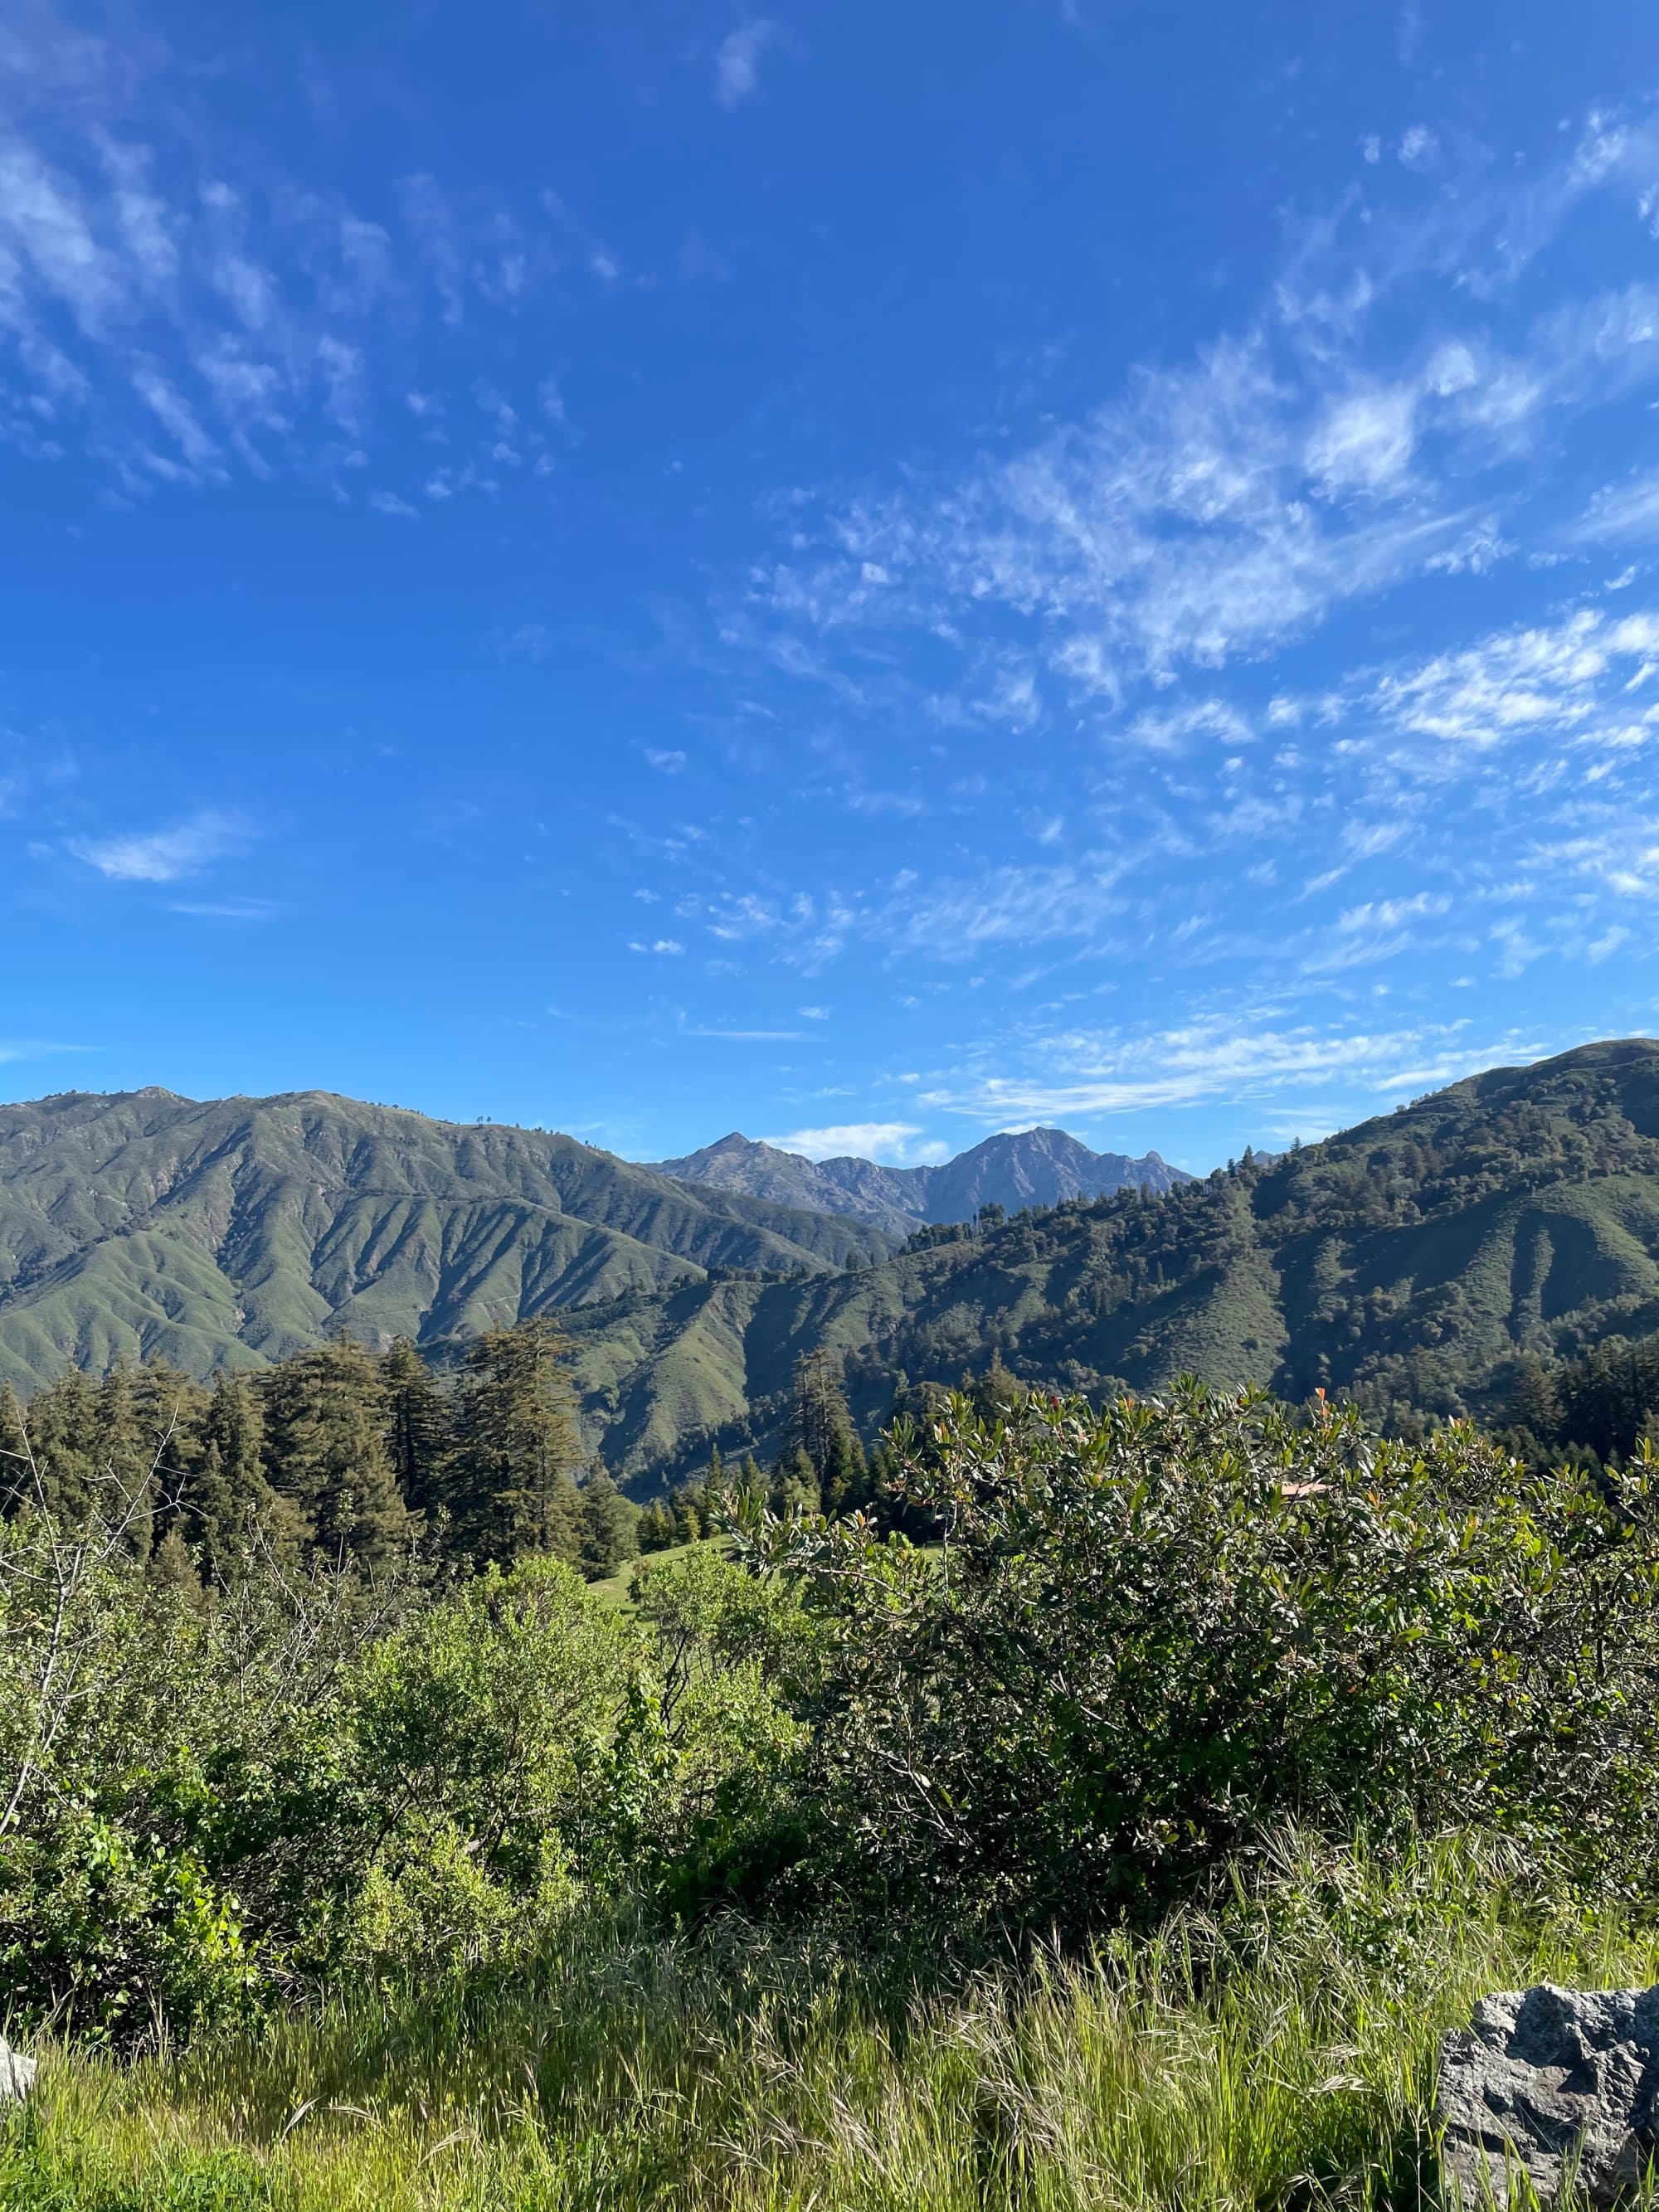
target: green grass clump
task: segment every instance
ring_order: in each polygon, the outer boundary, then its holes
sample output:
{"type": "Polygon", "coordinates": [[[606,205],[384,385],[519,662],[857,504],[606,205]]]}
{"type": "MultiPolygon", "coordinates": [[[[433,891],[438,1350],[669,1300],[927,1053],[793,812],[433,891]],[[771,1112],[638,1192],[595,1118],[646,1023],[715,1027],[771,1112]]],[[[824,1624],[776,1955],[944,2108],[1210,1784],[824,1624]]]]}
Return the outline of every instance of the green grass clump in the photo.
{"type": "Polygon", "coordinates": [[[1152,1937],[1114,1939],[1090,1957],[939,1967],[855,1960],[840,1942],[732,1921],[675,1938],[623,1924],[573,1927],[531,1967],[401,1996],[345,1992],[259,2032],[129,2064],[46,2048],[36,2100],[0,2135],[0,2204],[20,2212],[607,2212],[729,2207],[735,2212],[1147,2212],[1150,2207],[1417,2206],[1434,2188],[1431,2114],[1437,2041],[1483,1991],[1540,1980],[1623,1986],[1659,1979],[1659,1927],[1553,1897],[1514,1875],[1497,1848],[1446,1843],[1388,1858],[1286,1841],[1206,1911],[1181,1914],[1152,1937]]]}

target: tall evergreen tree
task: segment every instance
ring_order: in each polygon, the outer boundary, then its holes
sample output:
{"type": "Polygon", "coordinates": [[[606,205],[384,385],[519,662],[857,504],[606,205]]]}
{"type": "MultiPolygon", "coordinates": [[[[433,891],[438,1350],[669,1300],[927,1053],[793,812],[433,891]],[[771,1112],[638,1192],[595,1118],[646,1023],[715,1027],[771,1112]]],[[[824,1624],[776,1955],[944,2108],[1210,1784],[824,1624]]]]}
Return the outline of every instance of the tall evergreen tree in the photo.
{"type": "Polygon", "coordinates": [[[786,1449],[777,1463],[768,1499],[774,1512],[816,1514],[822,1507],[822,1489],[817,1469],[805,1448],[798,1443],[786,1449]]]}
{"type": "Polygon", "coordinates": [[[647,1504],[641,1511],[636,1530],[638,1547],[642,1553],[651,1553],[675,1547],[680,1541],[679,1527],[666,1499],[659,1499],[647,1504]]]}
{"type": "Polygon", "coordinates": [[[410,1509],[429,1515],[440,1507],[444,1493],[451,1439],[450,1409],[416,1344],[407,1337],[398,1337],[380,1361],[387,1408],[389,1455],[399,1489],[410,1509]]]}
{"type": "Polygon", "coordinates": [[[246,1565],[258,1541],[267,1542],[281,1557],[294,1548],[300,1532],[297,1509],[289,1499],[278,1499],[266,1473],[264,1397],[259,1385],[246,1374],[222,1372],[202,1415],[198,1440],[180,1490],[178,1526],[182,1538],[209,1581],[234,1582],[246,1565]]]}
{"type": "Polygon", "coordinates": [[[618,1489],[602,1463],[596,1462],[581,1487],[580,1509],[581,1568],[591,1580],[608,1576],[640,1553],[641,1510],[618,1489]]]}
{"type": "Polygon", "coordinates": [[[186,1471],[200,1452],[204,1422],[211,1395],[207,1388],[163,1358],[155,1358],[136,1371],[131,1378],[135,1413],[145,1436],[150,1439],[159,1493],[164,1507],[176,1494],[186,1471]]]}
{"type": "Polygon", "coordinates": [[[98,1474],[100,1445],[97,1391],[88,1376],[74,1368],[31,1400],[25,1412],[26,1449],[33,1461],[47,1509],[71,1522],[81,1519],[102,1500],[98,1474]]]}
{"type": "Polygon", "coordinates": [[[0,1512],[33,1502],[33,1486],[30,1468],[27,1431],[25,1413],[10,1382],[0,1387],[0,1512]]]}
{"type": "Polygon", "coordinates": [[[580,1458],[574,1395],[565,1369],[566,1339],[551,1317],[538,1317],[509,1329],[485,1332],[468,1350],[460,1388],[448,1494],[457,1547],[478,1559],[507,1560],[527,1553],[550,1553],[574,1562],[581,1550],[580,1498],[574,1474],[580,1458]]]}
{"type": "Polygon", "coordinates": [[[127,1543],[137,1558],[147,1560],[154,1546],[158,1500],[156,1479],[161,1439],[145,1431],[131,1370],[120,1363],[104,1377],[97,1390],[94,1417],[96,1434],[95,1477],[103,1512],[123,1528],[127,1543]]]}
{"type": "MultiPolygon", "coordinates": [[[[866,1502],[870,1489],[866,1456],[848,1407],[839,1358],[823,1347],[799,1361],[795,1376],[796,1401],[793,1431],[796,1449],[809,1464],[817,1503],[807,1508],[836,1514],[866,1502]]],[[[806,1492],[800,1468],[793,1469],[794,1502],[805,1504],[806,1492]]]]}
{"type": "Polygon", "coordinates": [[[411,1516],[398,1487],[387,1445],[386,1399],[378,1360],[358,1341],[343,1334],[279,1364],[267,1379],[268,1460],[274,1487],[296,1506],[313,1551],[324,1557],[376,1568],[401,1549],[412,1534],[411,1516]]]}

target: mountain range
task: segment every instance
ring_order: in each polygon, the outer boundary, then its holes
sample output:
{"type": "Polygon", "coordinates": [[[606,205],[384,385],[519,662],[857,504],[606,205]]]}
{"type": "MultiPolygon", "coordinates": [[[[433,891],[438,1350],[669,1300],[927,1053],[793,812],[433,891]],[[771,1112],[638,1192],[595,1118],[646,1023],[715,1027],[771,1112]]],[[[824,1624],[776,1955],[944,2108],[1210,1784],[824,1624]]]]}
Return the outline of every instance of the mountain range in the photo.
{"type": "Polygon", "coordinates": [[[1520,1354],[1569,1355],[1607,1336],[1659,1330],[1659,1043],[1635,1040],[1593,1045],[1528,1067],[1491,1070],[1322,1142],[1186,1182],[1154,1200],[1133,1190],[977,1230],[936,1231],[876,1267],[787,1282],[720,1281],[586,1309],[570,1316],[590,1414],[614,1465],[627,1474],[694,1464],[708,1449],[771,1450],[783,1431],[794,1363],[820,1346],[841,1355],[855,1414],[873,1428],[910,1384],[956,1381],[995,1358],[1030,1382],[1086,1389],[1156,1389],[1185,1370],[1299,1399],[1317,1387],[1350,1394],[1391,1423],[1496,1411],[1520,1354]]]}
{"type": "Polygon", "coordinates": [[[968,1222],[986,1205],[1000,1205],[1007,1212],[1102,1196],[1131,1187],[1160,1194],[1193,1178],[1152,1152],[1138,1159],[1119,1153],[1097,1153],[1062,1130],[1040,1127],[1024,1132],[995,1135],[944,1164],[903,1168],[885,1166],[854,1156],[815,1161],[735,1133],[690,1155],[656,1164],[658,1171],[689,1183],[733,1191],[783,1204],[860,1219],[903,1239],[920,1224],[968,1222]]]}
{"type": "MultiPolygon", "coordinates": [[[[773,1451],[783,1433],[796,1362],[820,1347],[840,1356],[855,1413],[872,1430],[916,1383],[954,1381],[995,1357],[1030,1382],[1091,1389],[1157,1388],[1183,1370],[1301,1397],[1317,1386],[1351,1393],[1391,1421],[1492,1411],[1522,1354],[1569,1355],[1609,1336],[1659,1331],[1659,1044],[1639,1039],[1589,1046],[1529,1067],[1491,1070],[1322,1142],[1149,1192],[1141,1181],[1009,1216],[914,1228],[902,1247],[883,1224],[636,1167],[564,1137],[494,1125],[457,1126],[315,1092],[198,1103],[163,1091],[62,1097],[0,1109],[0,1376],[27,1391],[76,1364],[93,1370],[160,1354],[200,1375],[220,1364],[256,1366],[344,1327],[373,1342],[408,1333],[441,1358],[476,1330],[556,1306],[567,1322],[588,1443],[640,1490],[701,1465],[710,1449],[773,1451]]],[[[991,1140],[981,1160],[921,1203],[980,1208],[1019,1139],[991,1140]]],[[[1023,1190],[1056,1150],[1042,1131],[1022,1157],[1023,1190]]]]}
{"type": "Polygon", "coordinates": [[[27,1390],[76,1364],[94,1370],[159,1354],[199,1376],[221,1365],[258,1366],[343,1328],[373,1342],[404,1333],[428,1342],[465,1335],[543,1309],[701,1283],[718,1269],[815,1273],[866,1265],[890,1253],[894,1240],[857,1219],[790,1210],[763,1198],[688,1186],[559,1135],[499,1125],[456,1125],[318,1092],[200,1103],[153,1088],[121,1095],[73,1093],[0,1108],[0,1379],[27,1390]]]}

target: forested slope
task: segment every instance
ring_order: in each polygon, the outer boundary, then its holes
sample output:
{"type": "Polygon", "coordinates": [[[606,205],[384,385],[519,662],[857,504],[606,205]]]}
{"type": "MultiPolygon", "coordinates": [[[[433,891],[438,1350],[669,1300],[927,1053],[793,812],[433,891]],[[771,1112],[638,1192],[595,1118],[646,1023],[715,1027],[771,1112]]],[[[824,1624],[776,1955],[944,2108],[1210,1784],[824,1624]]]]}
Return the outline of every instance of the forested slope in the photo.
{"type": "Polygon", "coordinates": [[[1562,1355],[1609,1336],[1659,1328],[1659,1045],[1640,1040],[1591,1046],[1528,1068],[1493,1070],[1262,1167],[1251,1161],[1152,1200],[1128,1192],[1092,1205],[1072,1203],[985,1228],[929,1232],[902,1255],[858,1274],[772,1284],[724,1282],[627,1298],[575,1316],[578,1367],[591,1419],[621,1470],[691,1464],[699,1452],[776,1446],[794,1360],[822,1344],[844,1354],[854,1412],[872,1425],[917,1383],[954,1381],[996,1356],[1023,1379],[1073,1388],[1158,1387],[1186,1370],[1217,1382],[1258,1382],[1294,1400],[1318,1387],[1352,1394],[1390,1420],[1496,1409],[1518,1354],[1562,1355]]]}

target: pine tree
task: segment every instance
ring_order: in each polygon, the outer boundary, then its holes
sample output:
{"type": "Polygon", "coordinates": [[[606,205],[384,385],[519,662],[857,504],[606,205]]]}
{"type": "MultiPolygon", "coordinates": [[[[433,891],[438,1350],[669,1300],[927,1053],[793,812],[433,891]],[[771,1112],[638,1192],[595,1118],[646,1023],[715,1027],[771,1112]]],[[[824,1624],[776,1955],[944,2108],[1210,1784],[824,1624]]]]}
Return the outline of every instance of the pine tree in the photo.
{"type": "MultiPolygon", "coordinates": [[[[183,1493],[203,1449],[203,1426],[211,1395],[203,1385],[160,1357],[149,1360],[131,1377],[134,1413],[144,1438],[154,1473],[155,1493],[155,1538],[158,1547],[179,1523],[183,1493]]],[[[188,1531],[182,1537],[188,1546],[188,1531]]]]}
{"type": "Polygon", "coordinates": [[[148,1559],[154,1545],[157,1500],[154,1471],[160,1440],[147,1435],[140,1416],[131,1370],[120,1363],[104,1378],[96,1393],[96,1477],[103,1514],[122,1527],[128,1547],[140,1561],[148,1559]]]}
{"type": "Polygon", "coordinates": [[[411,1517],[398,1488],[386,1442],[386,1407],[379,1362],[362,1344],[344,1334],[279,1364],[267,1379],[268,1458],[274,1488],[295,1504],[313,1550],[325,1558],[375,1569],[400,1551],[413,1533],[411,1517]]]}
{"type": "Polygon", "coordinates": [[[388,1411],[388,1450],[399,1490],[410,1509],[430,1516],[443,1500],[451,1440],[449,1408],[418,1348],[410,1338],[399,1336],[383,1356],[380,1364],[388,1411]]]}
{"type": "Polygon", "coordinates": [[[799,1443],[783,1452],[778,1462],[769,1489],[769,1502],[773,1511],[781,1514],[793,1512],[817,1514],[822,1507],[822,1491],[818,1474],[806,1450],[799,1443]]]}
{"type": "Polygon", "coordinates": [[[448,1495],[457,1547],[477,1559],[506,1561],[528,1553],[547,1553],[574,1562],[581,1550],[580,1498],[573,1474],[580,1458],[574,1393],[563,1364],[567,1342],[555,1321],[539,1316],[514,1328],[485,1332],[468,1351],[459,1400],[448,1495]]]}
{"type": "Polygon", "coordinates": [[[281,1557],[295,1550],[301,1531],[298,1510],[291,1500],[277,1498],[266,1473],[264,1399],[259,1386],[246,1375],[222,1372],[203,1413],[198,1443],[179,1495],[178,1531],[210,1582],[230,1583],[244,1571],[258,1542],[264,1541],[281,1557]]]}
{"type": "Polygon", "coordinates": [[[852,1420],[842,1382],[841,1360],[824,1348],[804,1358],[796,1369],[796,1403],[793,1431],[797,1447],[811,1467],[812,1504],[805,1504],[809,1492],[799,1468],[793,1469],[794,1499],[807,1510],[837,1513],[865,1502],[868,1494],[868,1472],[864,1450],[852,1420]]]}
{"type": "Polygon", "coordinates": [[[45,1390],[36,1394],[27,1408],[27,1449],[32,1456],[47,1510],[71,1522],[80,1521],[104,1499],[98,1476],[100,1443],[97,1393],[88,1376],[74,1368],[45,1390]]]}
{"type": "Polygon", "coordinates": [[[992,1422],[1005,1418],[1026,1399],[1026,1389],[1005,1365],[1000,1346],[994,1349],[991,1363],[981,1374],[963,1373],[960,1387],[982,1419],[992,1422]]]}
{"type": "Polygon", "coordinates": [[[871,1497],[869,1468],[862,1443],[849,1422],[844,1429],[838,1429],[832,1437],[821,1480],[823,1510],[832,1516],[866,1506],[871,1497]]]}
{"type": "Polygon", "coordinates": [[[133,1375],[133,1395],[137,1417],[160,1456],[159,1474],[164,1475],[169,1463],[181,1469],[199,1445],[202,1425],[211,1395],[206,1387],[159,1356],[147,1362],[133,1375]]]}
{"type": "Polygon", "coordinates": [[[152,1583],[180,1594],[199,1609],[204,1599],[203,1583],[195,1561],[177,1523],[167,1526],[147,1562],[147,1573],[152,1583]]]}
{"type": "Polygon", "coordinates": [[[673,1547],[681,1540],[678,1526],[669,1504],[664,1499],[648,1503],[641,1510],[637,1526],[637,1540],[641,1553],[651,1553],[673,1547]]]}
{"type": "Polygon", "coordinates": [[[640,1509],[618,1489],[602,1464],[596,1462],[580,1491],[580,1566],[590,1580],[610,1576],[640,1553],[640,1509]]]}

